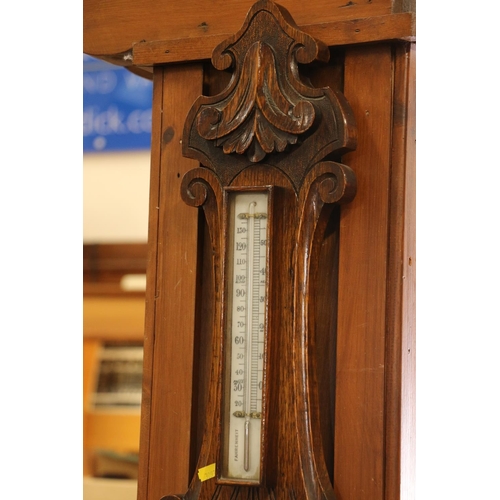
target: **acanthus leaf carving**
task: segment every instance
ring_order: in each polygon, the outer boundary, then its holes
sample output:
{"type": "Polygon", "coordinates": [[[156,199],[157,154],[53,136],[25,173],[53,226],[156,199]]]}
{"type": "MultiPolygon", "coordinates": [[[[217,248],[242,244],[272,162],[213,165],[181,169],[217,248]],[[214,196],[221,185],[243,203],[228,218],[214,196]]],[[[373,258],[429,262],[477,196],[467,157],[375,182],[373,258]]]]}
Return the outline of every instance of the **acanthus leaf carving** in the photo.
{"type": "Polygon", "coordinates": [[[196,159],[206,167],[214,171],[223,184],[228,184],[243,170],[253,164],[264,163],[275,166],[290,178],[296,191],[298,191],[306,173],[311,167],[332,153],[342,154],[356,147],[356,131],[353,114],[344,96],[337,90],[313,87],[309,80],[301,77],[299,72],[300,66],[317,61],[326,62],[329,58],[329,50],[322,42],[299,30],[287,10],[269,0],[259,0],[249,11],[241,29],[214,49],[211,63],[216,70],[230,71],[232,75],[226,87],[216,95],[200,96],[192,106],[185,123],[182,146],[184,156],[196,159]]]}
{"type": "Polygon", "coordinates": [[[307,131],[314,122],[315,112],[313,105],[304,99],[294,103],[284,94],[278,82],[277,67],[273,51],[270,46],[258,40],[249,49],[244,59],[241,79],[236,89],[229,98],[218,105],[202,108],[197,118],[198,133],[207,140],[216,140],[217,146],[221,146],[226,154],[235,152],[239,154],[247,153],[251,162],[257,162],[263,159],[267,153],[283,152],[289,144],[296,144],[298,135],[307,131]]]}

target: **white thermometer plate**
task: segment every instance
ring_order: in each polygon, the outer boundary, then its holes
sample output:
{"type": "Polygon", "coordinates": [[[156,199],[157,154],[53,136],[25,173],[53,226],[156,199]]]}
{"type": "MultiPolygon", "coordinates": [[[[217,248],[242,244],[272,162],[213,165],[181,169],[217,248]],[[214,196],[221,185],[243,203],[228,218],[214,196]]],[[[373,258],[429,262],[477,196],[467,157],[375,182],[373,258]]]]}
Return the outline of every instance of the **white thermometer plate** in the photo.
{"type": "Polygon", "coordinates": [[[229,287],[228,294],[228,320],[226,338],[226,369],[230,372],[225,378],[224,456],[223,479],[260,482],[261,471],[262,423],[267,290],[269,191],[229,192],[230,241],[228,252],[229,287]]]}

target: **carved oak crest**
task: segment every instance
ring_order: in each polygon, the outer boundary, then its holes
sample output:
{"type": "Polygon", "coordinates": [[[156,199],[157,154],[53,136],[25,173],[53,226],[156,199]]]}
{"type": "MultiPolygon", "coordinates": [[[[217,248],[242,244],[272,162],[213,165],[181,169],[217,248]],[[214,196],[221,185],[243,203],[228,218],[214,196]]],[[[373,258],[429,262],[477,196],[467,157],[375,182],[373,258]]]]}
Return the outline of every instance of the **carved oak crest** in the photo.
{"type": "Polygon", "coordinates": [[[224,184],[228,184],[232,178],[250,163],[264,162],[274,164],[290,176],[297,189],[308,167],[324,158],[331,152],[341,153],[355,148],[356,132],[350,107],[342,94],[328,88],[316,89],[304,83],[299,74],[299,64],[307,64],[316,61],[328,62],[329,52],[325,45],[297,29],[289,13],[281,6],[265,1],[254,4],[240,31],[214,49],[212,57],[212,65],[219,70],[233,69],[233,75],[227,88],[220,94],[212,97],[202,96],[195,102],[187,118],[183,142],[183,152],[185,156],[197,159],[203,164],[214,170],[224,184]]]}
{"type": "Polygon", "coordinates": [[[299,65],[328,60],[329,52],[326,46],[299,30],[286,10],[268,0],[261,0],[251,8],[240,31],[214,49],[211,63],[219,70],[233,69],[229,85],[217,96],[200,96],[193,105],[186,120],[183,138],[183,155],[198,160],[203,165],[188,172],[182,180],[181,195],[186,204],[203,209],[210,239],[213,297],[212,366],[202,388],[208,395],[203,438],[196,459],[196,470],[218,462],[220,457],[224,339],[226,316],[224,305],[227,274],[225,259],[228,245],[226,188],[243,190],[272,185],[276,193],[272,233],[275,243],[270,255],[269,333],[267,357],[267,402],[263,410],[265,460],[261,484],[228,484],[215,478],[204,481],[195,472],[187,494],[165,498],[237,500],[242,499],[336,499],[330,474],[325,463],[321,435],[322,422],[316,355],[316,325],[321,319],[310,298],[317,292],[314,281],[318,274],[321,241],[335,206],[351,201],[356,191],[356,177],[348,166],[324,158],[354,149],[356,144],[356,130],[350,107],[342,94],[329,88],[314,88],[300,77],[299,65]]]}

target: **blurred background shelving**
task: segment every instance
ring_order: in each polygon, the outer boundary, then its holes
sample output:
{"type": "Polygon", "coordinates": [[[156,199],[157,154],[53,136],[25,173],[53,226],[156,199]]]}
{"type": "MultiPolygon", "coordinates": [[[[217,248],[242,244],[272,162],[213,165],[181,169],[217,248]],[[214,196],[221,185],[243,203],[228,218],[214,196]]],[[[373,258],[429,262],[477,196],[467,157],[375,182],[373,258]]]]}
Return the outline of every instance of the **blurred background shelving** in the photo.
{"type": "MultiPolygon", "coordinates": [[[[140,410],[142,377],[142,354],[145,298],[144,293],[147,244],[84,244],[83,273],[84,286],[83,309],[83,348],[84,382],[83,391],[84,425],[83,433],[84,477],[133,480],[137,478],[137,460],[139,448],[140,410]]],[[[87,496],[85,500],[91,500],[92,496],[87,496]]]]}
{"type": "Polygon", "coordinates": [[[142,351],[144,330],[145,280],[147,257],[152,82],[125,69],[84,55],[83,60],[83,366],[83,472],[84,500],[136,499],[142,375],[142,351]]]}

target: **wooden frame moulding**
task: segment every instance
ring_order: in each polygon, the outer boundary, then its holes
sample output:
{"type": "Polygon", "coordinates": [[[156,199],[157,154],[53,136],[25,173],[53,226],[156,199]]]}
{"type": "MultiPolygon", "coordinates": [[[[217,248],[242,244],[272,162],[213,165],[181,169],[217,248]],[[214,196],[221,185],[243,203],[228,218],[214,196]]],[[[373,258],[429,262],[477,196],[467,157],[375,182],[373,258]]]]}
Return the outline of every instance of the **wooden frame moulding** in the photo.
{"type": "MultiPolygon", "coordinates": [[[[210,3],[210,9],[204,6],[203,1],[197,0],[188,3],[178,0],[173,0],[165,4],[149,0],[140,3],[123,0],[110,0],[104,3],[97,0],[83,0],[84,52],[97,57],[114,59],[115,64],[125,65],[140,64],[133,61],[132,49],[138,42],[155,43],[168,40],[171,45],[163,47],[178,62],[192,60],[193,50],[207,54],[204,58],[210,58],[210,49],[239,29],[241,21],[254,2],[250,0],[234,0],[228,10],[223,0],[216,0],[210,3]]],[[[355,2],[343,0],[312,0],[306,3],[299,0],[282,0],[283,6],[291,12],[300,29],[330,45],[356,43],[413,37],[415,33],[414,18],[415,0],[370,0],[355,2]],[[336,39],[330,40],[330,34],[335,34],[336,39]]],[[[153,64],[167,61],[154,60],[153,64]]]]}
{"type": "Polygon", "coordinates": [[[414,498],[415,454],[415,202],[415,43],[386,44],[347,48],[345,59],[344,91],[353,109],[359,129],[358,150],[344,156],[343,160],[353,166],[358,176],[358,194],[354,201],[342,210],[339,278],[339,324],[337,354],[337,401],[335,447],[335,490],[343,500],[355,500],[360,498],[389,500],[414,498]]]}
{"type": "MultiPolygon", "coordinates": [[[[301,30],[328,45],[337,46],[393,40],[399,40],[410,41],[414,39],[415,27],[415,17],[413,13],[407,12],[376,17],[314,24],[300,27],[301,30]]],[[[145,41],[134,44],[131,54],[131,61],[138,66],[150,66],[157,64],[202,60],[210,58],[212,49],[231,35],[225,33],[220,35],[208,35],[191,38],[172,39],[161,41],[145,41]]]]}
{"type": "Polygon", "coordinates": [[[138,499],[160,499],[166,489],[180,491],[186,488],[189,478],[189,457],[191,430],[191,399],[193,364],[193,337],[194,333],[198,224],[198,215],[179,197],[181,177],[197,163],[183,157],[181,140],[185,117],[191,104],[202,91],[203,75],[200,63],[166,68],[159,66],[155,68],[154,78],[149,238],[146,303],[146,322],[144,344],[144,364],[138,499]],[[176,335],[164,335],[165,328],[176,335]],[[163,362],[167,354],[169,363],[163,362]],[[150,462],[155,464],[154,469],[150,468],[150,462]],[[180,453],[176,450],[187,450],[180,453]]]}

